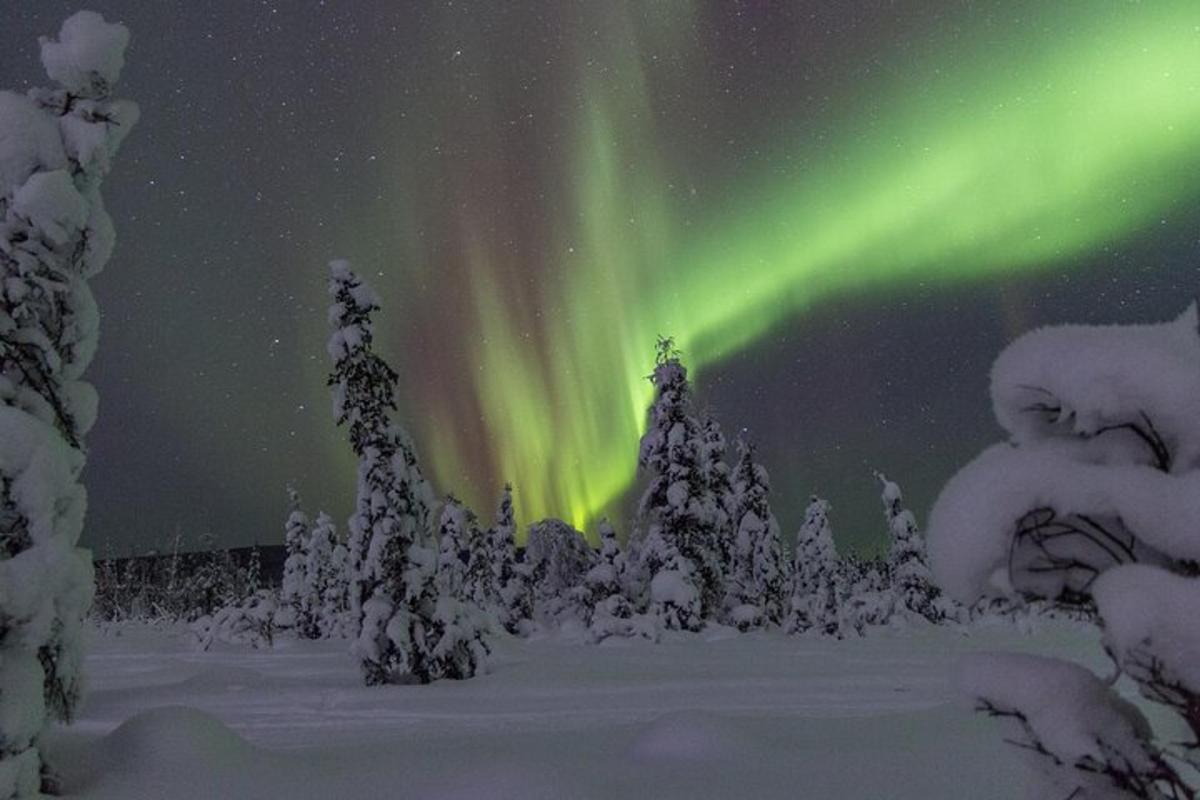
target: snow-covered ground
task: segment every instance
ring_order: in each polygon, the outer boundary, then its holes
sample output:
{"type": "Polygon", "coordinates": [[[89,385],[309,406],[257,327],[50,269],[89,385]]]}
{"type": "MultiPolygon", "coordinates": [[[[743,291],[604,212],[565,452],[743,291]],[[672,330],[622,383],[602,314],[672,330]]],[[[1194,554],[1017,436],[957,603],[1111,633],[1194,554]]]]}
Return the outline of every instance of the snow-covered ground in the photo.
{"type": "Polygon", "coordinates": [[[969,635],[949,628],[884,633],[843,642],[768,634],[695,636],[661,644],[622,641],[596,647],[556,638],[498,641],[490,674],[472,680],[429,685],[364,688],[343,643],[282,640],[272,652],[215,645],[216,651],[195,652],[182,631],[135,626],[89,638],[90,694],[76,724],[52,735],[50,753],[71,796],[120,800],[184,798],[523,798],[960,798],[1010,800],[1021,795],[1021,771],[990,722],[968,711],[950,687],[957,657],[984,648],[1071,656],[1103,672],[1094,629],[1043,620],[1032,637],[1006,624],[972,629],[969,635]]]}

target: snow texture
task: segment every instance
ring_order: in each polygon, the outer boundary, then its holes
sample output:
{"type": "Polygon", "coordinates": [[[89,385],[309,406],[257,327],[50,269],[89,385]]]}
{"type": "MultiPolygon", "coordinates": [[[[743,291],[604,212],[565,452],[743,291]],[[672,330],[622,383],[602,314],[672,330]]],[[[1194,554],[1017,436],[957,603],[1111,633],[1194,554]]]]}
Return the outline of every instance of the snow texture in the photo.
{"type": "Polygon", "coordinates": [[[986,720],[961,713],[946,675],[963,652],[1017,646],[1059,656],[1094,650],[1095,637],[1074,625],[1053,623],[1037,639],[1021,635],[1010,625],[986,627],[968,637],[938,626],[839,642],[760,632],[728,638],[669,633],[659,645],[612,637],[597,646],[574,646],[557,637],[497,639],[494,671],[471,681],[381,689],[363,687],[340,642],[280,639],[273,651],[217,643],[207,652],[196,651],[170,628],[128,625],[117,635],[95,636],[88,648],[94,687],[75,731],[51,736],[48,753],[62,776],[64,794],[84,800],[254,800],[392,797],[602,800],[641,797],[669,800],[708,798],[847,798],[1013,800],[1022,777],[986,720]]]}

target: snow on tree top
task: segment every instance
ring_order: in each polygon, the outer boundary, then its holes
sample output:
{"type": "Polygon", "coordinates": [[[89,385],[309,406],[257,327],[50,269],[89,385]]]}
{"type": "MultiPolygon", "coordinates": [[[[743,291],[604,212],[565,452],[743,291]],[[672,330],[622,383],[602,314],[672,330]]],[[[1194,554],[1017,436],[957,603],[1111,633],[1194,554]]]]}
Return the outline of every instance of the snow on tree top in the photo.
{"type": "Polygon", "coordinates": [[[373,308],[379,306],[379,298],[367,283],[354,273],[349,261],[344,259],[335,259],[329,263],[331,278],[334,283],[348,286],[352,298],[357,305],[363,308],[373,308]]]}
{"type": "Polygon", "coordinates": [[[80,11],[63,21],[57,40],[47,37],[40,38],[42,63],[49,77],[73,94],[84,97],[104,96],[117,81],[124,64],[124,52],[130,37],[129,30],[119,23],[107,23],[98,12],[80,11]]]}
{"type": "Polygon", "coordinates": [[[1123,424],[1137,422],[1148,427],[1147,433],[1157,432],[1175,452],[1170,468],[1179,471],[1200,465],[1200,334],[1195,303],[1182,314],[1171,322],[1157,324],[1088,326],[1069,325],[1040,328],[1020,337],[1001,353],[992,368],[991,391],[996,418],[1018,443],[1065,435],[1093,437],[1103,432],[1111,434],[1101,441],[1141,448],[1146,462],[1145,445],[1131,437],[1112,437],[1123,424]]]}
{"type": "Polygon", "coordinates": [[[877,471],[873,474],[880,482],[882,487],[881,494],[881,498],[887,510],[892,511],[898,508],[903,499],[901,490],[898,484],[888,479],[883,473],[877,471]]]}

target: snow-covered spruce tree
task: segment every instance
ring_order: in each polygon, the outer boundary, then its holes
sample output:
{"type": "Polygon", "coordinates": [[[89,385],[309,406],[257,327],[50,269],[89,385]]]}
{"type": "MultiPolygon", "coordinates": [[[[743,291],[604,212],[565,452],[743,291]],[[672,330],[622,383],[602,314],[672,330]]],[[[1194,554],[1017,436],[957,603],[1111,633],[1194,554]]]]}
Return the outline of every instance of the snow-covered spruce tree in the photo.
{"type": "Polygon", "coordinates": [[[280,626],[300,630],[303,624],[303,593],[306,580],[307,546],[312,536],[312,527],[308,515],[302,510],[300,496],[290,484],[287,488],[288,500],[288,512],[285,522],[285,560],[281,585],[279,618],[277,622],[280,626]]]}
{"type": "Polygon", "coordinates": [[[730,577],[726,584],[728,613],[733,624],[744,630],[767,623],[779,624],[783,617],[787,571],[783,557],[778,525],[769,507],[769,477],[766,469],[754,461],[754,447],[744,440],[738,439],[739,460],[733,472],[734,510],[737,534],[730,577]]]}
{"type": "Polygon", "coordinates": [[[534,607],[539,616],[554,619],[566,612],[583,616],[583,598],[579,595],[583,590],[585,576],[595,563],[596,555],[580,532],[562,520],[550,518],[529,525],[526,548],[526,561],[530,574],[529,578],[534,607]]]}
{"type": "Polygon", "coordinates": [[[635,613],[635,608],[625,593],[626,575],[628,565],[626,553],[622,550],[614,529],[606,518],[599,522],[600,550],[598,563],[590,569],[584,579],[587,601],[586,621],[593,642],[598,642],[613,636],[639,635],[654,639],[657,635],[653,619],[635,613]]]}
{"type": "Polygon", "coordinates": [[[41,62],[56,88],[31,90],[26,96],[0,90],[0,798],[27,797],[54,783],[44,772],[37,741],[49,719],[70,720],[80,697],[81,631],[94,591],[90,554],[77,546],[83,522],[86,495],[79,479],[85,460],[84,438],[97,414],[97,393],[82,377],[96,350],[99,315],[88,283],[107,263],[116,237],[98,191],[119,145],[138,118],[135,104],[110,97],[122,67],[129,31],[91,12],[79,12],[65,21],[57,39],[41,39],[41,62]]]}
{"type": "Polygon", "coordinates": [[[842,633],[866,634],[868,628],[887,625],[892,621],[896,605],[896,601],[891,582],[888,562],[876,557],[864,558],[852,551],[839,561],[837,574],[841,589],[840,613],[842,633]]]}
{"type": "Polygon", "coordinates": [[[491,558],[488,537],[480,528],[475,514],[454,496],[447,496],[443,506],[439,528],[439,551],[436,583],[439,593],[460,600],[481,623],[494,628],[499,615],[496,609],[498,599],[494,588],[491,558]]]}
{"type": "Polygon", "coordinates": [[[1158,325],[1049,327],[1024,335],[1002,352],[992,369],[993,410],[1011,441],[987,449],[947,483],[930,514],[930,563],[942,588],[968,604],[982,596],[1016,594],[1028,599],[1095,607],[1104,633],[1104,648],[1145,697],[1177,712],[1183,724],[1164,741],[1157,741],[1147,720],[1107,682],[1071,662],[1013,654],[976,656],[965,664],[961,682],[981,710],[1007,723],[1008,735],[1036,767],[1038,797],[1106,798],[1195,798],[1200,790],[1196,777],[1200,762],[1200,578],[1200,332],[1195,304],[1175,321],[1158,325]]]}
{"type": "Polygon", "coordinates": [[[510,633],[518,633],[523,621],[529,620],[532,614],[529,582],[516,557],[515,531],[516,527],[513,508],[511,484],[505,484],[493,526],[488,531],[488,544],[501,625],[510,633]]]}
{"type": "Polygon", "coordinates": [[[349,561],[348,550],[344,542],[337,541],[331,554],[330,567],[333,580],[326,586],[322,602],[322,617],[327,636],[331,638],[350,638],[354,633],[349,607],[349,561]]]}
{"type": "Polygon", "coordinates": [[[436,576],[436,585],[439,593],[463,600],[466,576],[470,553],[469,545],[470,529],[476,526],[474,515],[469,509],[452,495],[448,495],[443,504],[439,525],[438,542],[438,560],[436,576]]]}
{"type": "Polygon", "coordinates": [[[715,618],[721,610],[724,593],[716,524],[719,500],[713,496],[701,465],[705,450],[701,425],[690,413],[690,392],[685,369],[671,339],[659,337],[655,369],[650,378],[655,387],[655,399],[649,411],[648,425],[639,446],[639,467],[652,477],[639,505],[639,526],[641,530],[638,550],[639,570],[649,582],[651,612],[661,617],[667,629],[699,630],[705,619],[715,618]]]}
{"type": "Polygon", "coordinates": [[[727,577],[733,570],[733,554],[737,538],[736,497],[730,466],[725,462],[726,440],[714,415],[707,413],[701,419],[701,450],[699,462],[704,482],[714,503],[713,525],[716,548],[721,575],[727,577]]]}
{"type": "Polygon", "coordinates": [[[251,549],[248,559],[246,574],[246,584],[245,589],[247,598],[257,596],[258,592],[263,589],[263,580],[260,548],[256,543],[251,549]]]}
{"type": "Polygon", "coordinates": [[[490,627],[494,628],[499,622],[499,595],[494,580],[491,558],[489,535],[480,527],[474,514],[468,511],[467,548],[467,566],[463,577],[462,600],[469,606],[482,612],[490,627]]]}
{"type": "Polygon", "coordinates": [[[899,486],[877,470],[875,476],[881,484],[881,495],[890,536],[890,547],[888,557],[888,569],[895,601],[893,612],[911,619],[922,619],[936,623],[944,620],[940,589],[934,584],[928,563],[924,538],[919,531],[914,514],[903,506],[903,497],[899,486]]]}
{"type": "Polygon", "coordinates": [[[337,536],[335,524],[328,514],[321,512],[318,516],[305,549],[304,581],[299,593],[299,612],[296,629],[299,637],[313,639],[329,637],[340,624],[340,620],[330,614],[327,604],[327,598],[336,597],[341,577],[334,561],[334,551],[337,546],[337,536]]]}
{"type": "Polygon", "coordinates": [[[359,459],[356,510],[350,521],[350,626],[354,632],[353,652],[358,658],[367,684],[427,682],[441,678],[469,678],[481,669],[488,650],[481,633],[455,598],[439,594],[436,586],[437,552],[430,527],[432,493],[419,467],[414,446],[405,431],[389,419],[394,408],[397,374],[374,352],[371,314],[380,307],[373,291],[342,261],[333,261],[329,286],[332,303],[328,314],[332,332],[327,349],[335,365],[329,380],[333,393],[333,409],[337,424],[348,426],[351,446],[359,459]]]}
{"type": "MultiPolygon", "coordinates": [[[[187,615],[190,620],[212,615],[227,602],[225,571],[226,563],[221,550],[217,548],[215,534],[206,532],[198,538],[199,552],[195,553],[194,565],[189,576],[187,615]]],[[[136,579],[138,587],[136,594],[141,598],[134,604],[143,608],[142,615],[149,613],[150,586],[152,582],[150,559],[138,559],[142,568],[136,579]]]]}
{"type": "Polygon", "coordinates": [[[784,627],[786,632],[795,634],[812,632],[841,638],[841,605],[844,586],[829,518],[830,508],[829,502],[814,495],[810,499],[803,522],[797,534],[793,563],[789,608],[784,627]]]}

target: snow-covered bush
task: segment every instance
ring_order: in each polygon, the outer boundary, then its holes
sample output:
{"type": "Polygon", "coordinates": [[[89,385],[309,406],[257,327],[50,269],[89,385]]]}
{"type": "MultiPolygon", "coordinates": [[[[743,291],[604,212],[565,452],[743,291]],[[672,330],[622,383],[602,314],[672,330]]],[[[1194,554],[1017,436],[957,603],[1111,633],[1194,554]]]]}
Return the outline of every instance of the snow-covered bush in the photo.
{"type": "Polygon", "coordinates": [[[488,652],[481,632],[456,598],[438,593],[436,584],[437,552],[431,529],[432,492],[419,467],[414,445],[404,430],[389,418],[396,406],[395,387],[398,376],[374,351],[371,314],[380,307],[375,293],[342,261],[333,261],[331,267],[329,320],[332,330],[327,350],[335,365],[328,382],[332,388],[334,416],[338,424],[348,426],[351,446],[359,460],[356,509],[350,523],[350,611],[354,632],[353,653],[358,657],[367,684],[427,682],[441,678],[469,678],[481,669],[488,652]]]}
{"type": "Polygon", "coordinates": [[[0,90],[0,798],[34,796],[45,777],[37,742],[49,719],[71,720],[80,696],[82,628],[94,591],[90,554],[78,546],[87,499],[79,478],[84,465],[84,438],[96,417],[98,401],[94,388],[82,378],[96,350],[99,313],[87,281],[101,271],[112,252],[116,234],[98,191],[118,148],[139,117],[135,104],[110,97],[122,66],[129,31],[92,12],[80,12],[65,20],[57,39],[41,38],[41,62],[57,88],[32,90],[25,96],[0,90]]]}
{"type": "Polygon", "coordinates": [[[203,616],[211,616],[222,606],[239,604],[262,588],[261,566],[257,548],[252,548],[243,565],[231,550],[215,547],[215,539],[210,533],[200,536],[198,551],[183,553],[183,535],[175,534],[167,554],[153,548],[140,555],[118,560],[110,553],[96,564],[96,594],[91,613],[96,621],[103,623],[137,620],[155,623],[184,621],[191,622],[203,616]]]}
{"type": "Polygon", "coordinates": [[[841,605],[845,591],[829,518],[830,504],[825,500],[812,495],[805,513],[805,518],[797,534],[792,573],[789,609],[784,628],[787,633],[802,633],[813,632],[823,635],[841,637],[841,605]]]}
{"type": "Polygon", "coordinates": [[[232,644],[248,644],[257,649],[272,647],[274,642],[275,620],[278,610],[278,602],[274,593],[267,590],[261,590],[242,601],[223,606],[213,614],[200,617],[189,625],[197,649],[208,650],[216,640],[232,644]]]}
{"type": "Polygon", "coordinates": [[[981,656],[967,665],[962,682],[983,710],[1014,722],[1017,743],[1038,757],[1044,795],[1089,798],[1193,798],[1199,788],[1194,771],[1200,764],[1200,643],[1195,612],[1200,609],[1200,345],[1196,305],[1172,323],[1135,326],[1066,326],[1040,329],[1018,339],[1004,351],[993,366],[991,394],[997,418],[1010,435],[1010,442],[990,447],[949,481],[930,515],[930,552],[933,570],[942,587],[961,601],[972,602],[981,596],[1011,594],[1097,608],[1107,652],[1147,698],[1178,712],[1188,732],[1184,739],[1167,744],[1153,739],[1149,726],[1111,687],[1075,665],[1053,660],[1032,661],[1012,656],[981,656]]]}
{"type": "Polygon", "coordinates": [[[639,445],[639,468],[652,476],[639,505],[639,527],[632,549],[636,549],[639,581],[648,581],[650,610],[669,627],[681,625],[696,631],[705,619],[718,617],[723,605],[724,593],[721,550],[717,525],[723,500],[713,495],[712,469],[706,464],[706,456],[712,452],[712,442],[706,443],[702,426],[692,414],[687,374],[671,339],[659,338],[655,369],[650,378],[655,388],[655,399],[649,410],[647,429],[639,445]]]}
{"type": "Polygon", "coordinates": [[[732,553],[731,571],[726,580],[727,606],[731,611],[731,622],[743,631],[767,623],[778,624],[783,620],[787,571],[782,552],[778,525],[769,507],[769,477],[765,468],[754,462],[754,447],[743,440],[738,440],[739,460],[733,472],[733,518],[735,522],[736,538],[732,553]],[[750,613],[748,608],[757,609],[757,614],[750,613]]]}

